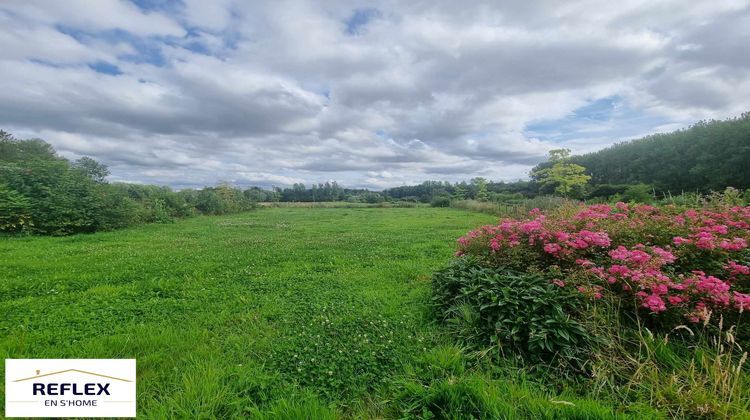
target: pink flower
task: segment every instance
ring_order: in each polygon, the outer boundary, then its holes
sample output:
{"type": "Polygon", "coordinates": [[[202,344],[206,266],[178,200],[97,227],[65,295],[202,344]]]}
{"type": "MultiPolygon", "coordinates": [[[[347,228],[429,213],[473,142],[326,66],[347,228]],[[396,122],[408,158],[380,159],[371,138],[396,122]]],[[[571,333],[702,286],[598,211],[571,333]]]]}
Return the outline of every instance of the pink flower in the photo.
{"type": "Polygon", "coordinates": [[[698,234],[694,235],[696,239],[695,244],[698,248],[706,250],[710,250],[715,248],[716,246],[714,242],[714,237],[711,233],[707,232],[699,232],[698,234]]]}
{"type": "Polygon", "coordinates": [[[668,264],[673,263],[676,259],[676,258],[671,252],[667,251],[662,248],[655,246],[653,247],[652,248],[652,252],[656,255],[660,257],[664,263],[668,264]]]}
{"type": "Polygon", "coordinates": [[[651,290],[653,294],[658,296],[667,294],[668,292],[668,288],[666,285],[662,284],[658,284],[651,287],[651,290]]]}
{"type": "Polygon", "coordinates": [[[559,279],[555,279],[551,282],[555,285],[559,287],[563,287],[565,286],[565,282],[559,279]]]}
{"type": "Polygon", "coordinates": [[[619,246],[615,249],[610,251],[609,254],[612,259],[619,260],[625,260],[628,258],[629,254],[628,249],[623,246],[619,246]]]}
{"type": "Polygon", "coordinates": [[[606,232],[594,232],[586,230],[582,230],[578,233],[578,237],[584,241],[588,244],[597,246],[602,247],[609,247],[611,243],[611,240],[606,232]]]}
{"type": "Polygon", "coordinates": [[[668,301],[670,304],[671,305],[677,305],[682,302],[683,302],[683,299],[681,297],[677,296],[668,296],[668,301]]]}
{"type": "Polygon", "coordinates": [[[545,245],[544,246],[544,251],[551,254],[556,254],[560,252],[562,248],[559,244],[555,243],[549,243],[545,245]]]}
{"type": "Polygon", "coordinates": [[[741,250],[747,247],[747,243],[745,239],[741,238],[734,238],[730,241],[725,239],[721,241],[720,246],[723,249],[732,251],[736,251],[741,250]]]}
{"type": "Polygon", "coordinates": [[[728,271],[732,277],[739,275],[750,275],[750,267],[742,265],[730,260],[723,268],[728,271]]]}
{"type": "Polygon", "coordinates": [[[649,309],[652,312],[657,313],[667,310],[664,301],[658,296],[653,294],[646,297],[643,302],[642,306],[649,309]]]}
{"type": "Polygon", "coordinates": [[[689,244],[693,242],[689,239],[684,238],[679,236],[677,236],[673,238],[673,243],[678,246],[685,244],[689,244]]]}
{"type": "Polygon", "coordinates": [[[746,309],[750,309],[750,295],[734,291],[733,295],[735,306],[738,310],[743,311],[746,309]]]}
{"type": "Polygon", "coordinates": [[[543,228],[543,226],[539,218],[531,221],[521,224],[520,229],[522,232],[527,234],[529,233],[540,232],[543,228]]]}
{"type": "Polygon", "coordinates": [[[563,231],[559,231],[554,234],[558,242],[563,242],[567,241],[570,237],[571,236],[567,233],[563,231]]]}
{"type": "Polygon", "coordinates": [[[718,234],[725,235],[728,233],[728,229],[726,225],[715,225],[710,228],[711,233],[712,232],[718,234]]]}
{"type": "Polygon", "coordinates": [[[609,266],[608,273],[616,275],[625,276],[629,275],[631,271],[627,266],[623,265],[617,265],[617,264],[610,267],[609,266]]]}
{"type": "Polygon", "coordinates": [[[707,295],[712,302],[721,305],[729,305],[729,295],[730,285],[713,276],[709,276],[701,275],[695,284],[696,290],[707,295]]]}

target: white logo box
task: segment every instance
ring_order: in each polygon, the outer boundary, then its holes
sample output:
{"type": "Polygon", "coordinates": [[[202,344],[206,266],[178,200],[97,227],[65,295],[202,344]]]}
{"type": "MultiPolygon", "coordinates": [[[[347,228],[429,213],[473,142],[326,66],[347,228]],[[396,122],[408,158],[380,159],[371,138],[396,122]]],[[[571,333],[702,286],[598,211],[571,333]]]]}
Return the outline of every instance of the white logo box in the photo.
{"type": "Polygon", "coordinates": [[[5,359],[5,417],[136,417],[136,359],[5,359]]]}

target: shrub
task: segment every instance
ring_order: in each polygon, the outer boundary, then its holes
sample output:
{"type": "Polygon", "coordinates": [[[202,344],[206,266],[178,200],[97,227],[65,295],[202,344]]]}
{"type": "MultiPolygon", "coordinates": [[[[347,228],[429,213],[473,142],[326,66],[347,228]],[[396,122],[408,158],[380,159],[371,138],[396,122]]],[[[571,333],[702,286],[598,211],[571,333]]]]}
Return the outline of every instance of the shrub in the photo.
{"type": "Polygon", "coordinates": [[[431,207],[450,207],[451,203],[451,201],[450,197],[446,196],[440,196],[432,199],[430,203],[431,207]]]}
{"type": "Polygon", "coordinates": [[[463,341],[483,346],[496,345],[502,350],[509,349],[533,361],[550,361],[559,357],[562,362],[579,364],[583,353],[591,340],[583,326],[574,317],[576,307],[580,306],[580,295],[562,288],[539,273],[511,271],[500,271],[480,265],[476,260],[469,258],[460,258],[447,267],[435,273],[432,280],[433,302],[440,316],[463,341]]]}
{"type": "Polygon", "coordinates": [[[638,314],[650,317],[655,323],[671,328],[686,320],[695,323],[706,319],[711,311],[721,311],[727,319],[735,319],[739,312],[750,307],[747,281],[750,277],[748,242],[750,238],[750,207],[706,207],[698,209],[681,209],[671,206],[659,208],[648,205],[632,205],[618,203],[614,206],[604,204],[568,207],[546,215],[539,211],[532,211],[529,219],[519,220],[505,219],[498,224],[480,228],[459,239],[458,255],[470,255],[499,270],[527,267],[553,272],[548,267],[555,267],[567,286],[592,299],[599,299],[606,293],[618,297],[638,314]]]}
{"type": "Polygon", "coordinates": [[[595,198],[608,199],[615,195],[624,193],[628,189],[629,185],[623,184],[600,184],[592,187],[590,191],[587,195],[588,199],[595,198]]]}
{"type": "Polygon", "coordinates": [[[653,189],[650,185],[642,184],[634,184],[627,187],[619,197],[619,201],[629,202],[646,203],[650,203],[654,201],[653,189]]]}
{"type": "Polygon", "coordinates": [[[222,214],[239,212],[255,208],[254,197],[258,197],[259,191],[251,190],[247,194],[228,185],[223,185],[198,191],[188,190],[176,192],[167,187],[119,183],[110,184],[105,181],[109,172],[106,166],[88,157],[84,157],[73,162],[58,156],[53,148],[42,140],[18,140],[0,130],[0,232],[26,232],[58,235],[114,229],[141,223],[159,222],[168,223],[179,217],[187,217],[199,212],[206,214],[222,214]]]}
{"type": "Polygon", "coordinates": [[[0,183],[0,232],[19,232],[33,226],[30,216],[30,204],[28,199],[22,195],[0,183]]]}

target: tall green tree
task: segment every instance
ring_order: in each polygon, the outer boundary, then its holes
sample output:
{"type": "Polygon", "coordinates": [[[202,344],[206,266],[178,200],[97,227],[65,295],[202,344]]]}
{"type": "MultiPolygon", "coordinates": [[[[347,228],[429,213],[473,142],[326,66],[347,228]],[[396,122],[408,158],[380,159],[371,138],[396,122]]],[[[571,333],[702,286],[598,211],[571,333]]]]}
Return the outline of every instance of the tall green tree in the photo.
{"type": "Polygon", "coordinates": [[[533,170],[530,176],[544,187],[554,187],[554,192],[564,197],[570,197],[576,193],[580,194],[591,178],[592,177],[585,173],[586,169],[583,166],[570,162],[570,149],[554,149],[549,152],[549,161],[552,165],[545,168],[533,170]]]}
{"type": "Polygon", "coordinates": [[[475,199],[479,201],[489,201],[489,195],[487,187],[487,179],[480,177],[476,177],[471,180],[472,185],[475,191],[475,199]]]}
{"type": "Polygon", "coordinates": [[[110,172],[107,166],[89,157],[85,156],[73,162],[72,166],[82,172],[91,179],[97,182],[105,182],[106,177],[110,175],[110,172]]]}

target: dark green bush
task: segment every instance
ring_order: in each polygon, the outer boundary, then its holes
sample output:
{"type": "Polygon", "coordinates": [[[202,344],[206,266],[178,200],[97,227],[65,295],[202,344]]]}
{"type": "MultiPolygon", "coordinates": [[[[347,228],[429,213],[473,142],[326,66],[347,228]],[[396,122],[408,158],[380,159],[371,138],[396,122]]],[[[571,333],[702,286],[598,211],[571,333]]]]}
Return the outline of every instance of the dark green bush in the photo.
{"type": "Polygon", "coordinates": [[[582,306],[579,295],[557,286],[540,274],[527,272],[503,271],[485,267],[470,258],[459,258],[447,267],[434,274],[432,281],[433,296],[432,300],[439,316],[462,341],[481,347],[498,346],[501,351],[510,350],[531,361],[558,361],[565,365],[579,366],[584,359],[586,349],[592,340],[587,331],[577,319],[578,313],[576,309],[582,306]]]}
{"type": "Polygon", "coordinates": [[[431,207],[450,207],[451,203],[451,201],[450,197],[446,196],[439,196],[441,197],[436,197],[432,199],[430,203],[431,207]]]}
{"type": "Polygon", "coordinates": [[[119,183],[111,184],[105,182],[109,172],[106,166],[88,157],[84,157],[73,162],[59,156],[50,145],[41,140],[19,140],[0,130],[0,232],[18,233],[23,232],[59,235],[115,229],[142,223],[169,223],[176,218],[190,216],[200,212],[204,214],[225,214],[248,210],[255,208],[252,194],[245,194],[239,189],[226,185],[198,190],[188,190],[176,192],[167,187],[119,183]]]}
{"type": "Polygon", "coordinates": [[[604,199],[608,199],[613,196],[624,193],[629,186],[625,184],[600,184],[592,187],[587,195],[588,200],[589,199],[599,198],[604,199]]]}
{"type": "Polygon", "coordinates": [[[624,192],[620,195],[616,197],[618,201],[628,202],[645,203],[650,203],[654,201],[653,189],[650,185],[644,184],[635,184],[627,187],[624,192]]]}
{"type": "Polygon", "coordinates": [[[19,232],[27,229],[33,226],[30,216],[30,204],[27,198],[15,191],[0,183],[0,232],[19,232]]]}

